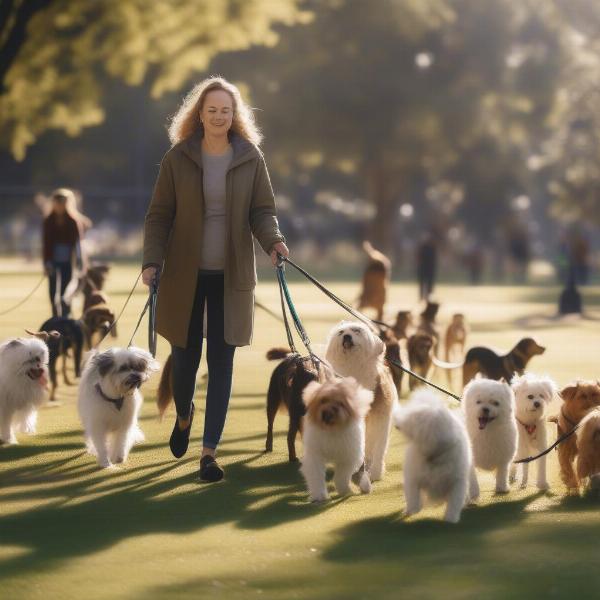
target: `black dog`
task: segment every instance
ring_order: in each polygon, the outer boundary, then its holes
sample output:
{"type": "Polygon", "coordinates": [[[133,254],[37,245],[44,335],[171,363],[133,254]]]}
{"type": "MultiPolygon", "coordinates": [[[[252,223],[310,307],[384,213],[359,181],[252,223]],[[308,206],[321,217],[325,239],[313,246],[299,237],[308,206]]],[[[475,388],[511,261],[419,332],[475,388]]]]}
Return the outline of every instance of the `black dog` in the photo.
{"type": "Polygon", "coordinates": [[[287,438],[289,461],[294,462],[298,460],[295,447],[295,441],[298,432],[302,433],[302,419],[306,411],[302,398],[302,393],[305,387],[312,381],[320,380],[320,376],[309,357],[303,357],[298,354],[282,348],[273,348],[268,351],[266,356],[268,360],[274,360],[283,359],[281,363],[275,367],[271,377],[267,394],[267,411],[268,427],[265,452],[272,452],[273,446],[273,423],[280,406],[284,405],[287,409],[289,416],[289,426],[287,438]]]}
{"type": "Polygon", "coordinates": [[[62,371],[64,380],[67,385],[72,385],[71,381],[67,378],[66,359],[69,349],[73,349],[74,371],[76,377],[80,377],[82,352],[84,340],[84,327],[80,321],[64,317],[57,316],[49,319],[42,324],[39,330],[48,332],[55,331],[59,333],[61,337],[56,337],[52,336],[48,338],[47,343],[49,350],[49,372],[51,383],[50,401],[54,401],[57,384],[56,364],[59,356],[63,357],[62,371]]]}

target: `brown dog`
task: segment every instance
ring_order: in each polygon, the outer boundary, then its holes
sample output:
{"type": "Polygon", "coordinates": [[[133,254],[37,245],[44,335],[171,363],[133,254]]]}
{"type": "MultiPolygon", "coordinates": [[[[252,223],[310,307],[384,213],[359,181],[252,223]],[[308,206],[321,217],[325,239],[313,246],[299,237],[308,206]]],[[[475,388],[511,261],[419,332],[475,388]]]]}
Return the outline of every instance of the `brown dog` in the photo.
{"type": "Polygon", "coordinates": [[[88,349],[92,348],[95,333],[100,333],[103,337],[110,330],[112,336],[116,338],[116,332],[113,324],[116,318],[115,314],[109,306],[105,304],[99,304],[89,307],[84,313],[81,320],[84,325],[84,331],[86,346],[88,349]]]}
{"type": "Polygon", "coordinates": [[[280,407],[285,407],[289,415],[289,425],[287,439],[289,461],[294,462],[298,460],[295,447],[295,442],[298,432],[302,433],[302,421],[306,411],[302,398],[302,393],[305,387],[312,381],[318,381],[325,378],[322,364],[319,373],[315,368],[310,357],[303,357],[284,348],[273,348],[268,351],[266,356],[268,360],[283,359],[275,368],[271,376],[267,394],[267,414],[268,428],[265,448],[265,452],[273,452],[273,426],[275,417],[280,407]]]}
{"type": "Polygon", "coordinates": [[[358,305],[359,310],[368,307],[374,308],[377,312],[377,319],[382,321],[391,269],[391,262],[384,254],[374,249],[367,240],[363,244],[363,248],[369,257],[369,261],[363,275],[362,286],[362,291],[359,298],[358,305]]]}
{"type": "Polygon", "coordinates": [[[600,407],[596,407],[588,412],[586,416],[581,420],[580,428],[577,433],[577,450],[578,454],[577,465],[577,476],[581,484],[589,479],[591,485],[597,488],[600,484],[600,407]]]}
{"type": "Polygon", "coordinates": [[[380,339],[385,343],[385,351],[384,358],[386,363],[389,368],[399,397],[401,394],[401,387],[404,371],[397,364],[402,364],[399,341],[390,329],[380,329],[380,339]]]}
{"type": "MultiPolygon", "coordinates": [[[[433,363],[433,354],[434,340],[432,336],[426,333],[420,332],[414,334],[408,339],[407,346],[410,368],[414,372],[424,378],[428,375],[433,363]]],[[[413,376],[409,376],[409,388],[412,390],[423,383],[413,376]]]]}
{"type": "Polygon", "coordinates": [[[433,302],[428,300],[425,308],[420,315],[420,320],[417,329],[417,333],[424,333],[431,336],[433,339],[433,345],[434,353],[437,357],[440,341],[440,334],[438,326],[436,322],[436,318],[440,307],[439,303],[433,302]]]}
{"type": "MultiPolygon", "coordinates": [[[[563,441],[558,447],[558,454],[562,480],[570,491],[578,490],[582,477],[575,473],[573,465],[581,447],[581,470],[578,459],[577,470],[584,477],[591,475],[590,468],[597,464],[599,459],[594,452],[599,446],[599,440],[596,434],[600,435],[596,430],[597,420],[594,415],[590,420],[585,428],[563,441]]],[[[560,393],[563,401],[559,415],[549,420],[557,423],[558,436],[562,435],[570,431],[581,422],[591,411],[600,406],[600,382],[586,381],[588,382],[577,382],[564,388],[560,393]]]]}
{"type": "Polygon", "coordinates": [[[408,339],[409,335],[408,336],[409,331],[413,326],[413,320],[411,312],[403,310],[404,311],[398,311],[396,318],[396,321],[392,328],[394,335],[398,341],[404,339],[408,339]]]}
{"type": "MultiPolygon", "coordinates": [[[[452,355],[459,352],[461,359],[464,353],[468,329],[465,320],[464,314],[460,313],[455,313],[452,317],[452,319],[446,330],[444,343],[445,361],[449,363],[452,355]]],[[[446,370],[448,382],[450,385],[453,377],[450,369],[446,370]]]]}
{"type": "Polygon", "coordinates": [[[489,379],[499,380],[503,377],[508,383],[516,373],[520,375],[524,373],[525,368],[533,356],[545,353],[545,347],[541,346],[532,338],[522,338],[510,352],[502,356],[489,348],[480,346],[470,348],[465,357],[463,365],[463,387],[479,372],[489,379]]]}

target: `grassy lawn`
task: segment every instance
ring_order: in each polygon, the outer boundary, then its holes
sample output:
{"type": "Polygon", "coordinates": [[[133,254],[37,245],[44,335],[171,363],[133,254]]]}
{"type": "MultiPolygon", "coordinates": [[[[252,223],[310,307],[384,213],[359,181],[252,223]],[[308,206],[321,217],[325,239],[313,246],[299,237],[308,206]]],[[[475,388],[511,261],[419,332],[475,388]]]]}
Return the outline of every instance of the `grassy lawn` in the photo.
{"type": "MultiPolygon", "coordinates": [[[[370,496],[335,497],[325,506],[309,505],[297,465],[288,464],[285,438],[287,417],[278,416],[273,454],[262,455],[266,430],[265,393],[273,365],[264,358],[267,348],[286,343],[283,326],[261,311],[256,314],[254,343],[237,352],[233,397],[220,451],[227,480],[208,486],[196,482],[203,411],[198,410],[189,454],[181,461],[172,459],[167,445],[173,414],[159,423],[153,401],[158,375],[146,386],[141,425],[147,440],[134,448],[125,467],[102,472],[85,452],[76,409],[76,389],[60,385],[57,405],[40,410],[37,436],[20,436],[20,445],[0,448],[0,598],[229,598],[317,599],[340,598],[499,598],[597,597],[600,586],[600,515],[598,498],[566,498],[559,482],[555,452],[549,458],[551,491],[543,495],[531,487],[495,497],[491,475],[481,473],[482,496],[478,506],[466,509],[459,525],[441,523],[442,508],[431,508],[408,520],[400,519],[404,503],[401,480],[403,440],[394,430],[388,456],[388,474],[370,496]]],[[[508,350],[523,334],[534,334],[549,350],[532,361],[532,371],[551,374],[561,386],[574,378],[599,378],[600,287],[584,289],[586,318],[554,319],[558,288],[445,286],[436,291],[443,304],[440,321],[445,324],[453,311],[465,312],[472,326],[469,345],[484,343],[508,350]]],[[[317,350],[330,327],[346,315],[317,290],[293,277],[291,291],[317,350]]],[[[24,327],[38,327],[48,314],[45,286],[17,311],[0,318],[0,339],[21,334],[24,327]]],[[[0,271],[0,312],[31,290],[39,276],[10,264],[0,271]]],[[[115,267],[107,290],[119,311],[137,275],[135,267],[115,267]]],[[[146,297],[140,284],[119,325],[119,344],[126,345],[146,297]]],[[[416,306],[416,286],[396,285],[390,293],[390,310],[416,306]]],[[[272,279],[258,285],[257,298],[277,311],[278,291],[272,279]]],[[[334,283],[333,291],[350,300],[358,293],[356,284],[334,283]]],[[[169,349],[161,339],[158,355],[163,361],[169,349]]],[[[147,336],[143,327],[135,341],[144,347],[147,336]]]]}

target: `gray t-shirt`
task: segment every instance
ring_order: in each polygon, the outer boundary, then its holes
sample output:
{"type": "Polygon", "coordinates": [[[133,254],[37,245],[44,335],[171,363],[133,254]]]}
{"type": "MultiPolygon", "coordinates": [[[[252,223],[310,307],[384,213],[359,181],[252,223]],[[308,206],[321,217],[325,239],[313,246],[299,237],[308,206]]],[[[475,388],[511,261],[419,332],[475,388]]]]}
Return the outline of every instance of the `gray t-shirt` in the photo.
{"type": "Polygon", "coordinates": [[[202,150],[203,172],[203,182],[204,202],[205,206],[202,244],[199,268],[205,270],[223,270],[225,266],[226,204],[226,173],[231,163],[233,152],[230,145],[228,149],[223,155],[211,155],[202,150]]]}

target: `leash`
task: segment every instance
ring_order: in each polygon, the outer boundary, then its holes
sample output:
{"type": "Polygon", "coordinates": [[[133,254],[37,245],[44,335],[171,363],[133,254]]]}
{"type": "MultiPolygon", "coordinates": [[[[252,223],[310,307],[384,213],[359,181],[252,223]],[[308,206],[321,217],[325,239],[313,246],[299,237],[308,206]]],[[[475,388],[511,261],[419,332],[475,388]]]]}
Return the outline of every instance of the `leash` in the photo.
{"type": "Polygon", "coordinates": [[[271,316],[277,320],[281,322],[283,322],[282,318],[273,311],[259,301],[255,300],[255,305],[256,307],[261,309],[271,316]]]}
{"type": "MultiPolygon", "coordinates": [[[[149,311],[148,336],[148,344],[149,350],[153,357],[156,357],[157,336],[156,329],[156,307],[158,287],[158,273],[156,273],[150,285],[149,295],[147,300],[138,320],[130,340],[128,344],[128,348],[132,346],[134,338],[147,311],[149,311]]],[[[141,274],[141,272],[136,282],[136,286],[141,274]]]]}
{"type": "Polygon", "coordinates": [[[579,424],[577,424],[568,432],[562,435],[548,448],[542,452],[537,455],[514,461],[515,464],[526,464],[530,462],[534,461],[544,456],[550,452],[561,443],[575,433],[578,428],[579,428],[579,424]]]}
{"type": "Polygon", "coordinates": [[[102,342],[108,335],[112,330],[120,319],[136,288],[142,274],[141,272],[140,272],[119,314],[105,333],[96,344],[94,347],[96,350],[102,342]]]}
{"type": "MultiPolygon", "coordinates": [[[[283,285],[287,291],[287,286],[283,269],[283,263],[287,262],[302,274],[331,299],[356,318],[368,326],[372,329],[376,329],[376,326],[391,329],[391,326],[381,321],[371,319],[351,307],[332,292],[318,280],[288,258],[278,254],[279,262],[277,266],[278,274],[278,278],[280,281],[280,290],[283,285]]],[[[460,402],[461,397],[417,374],[394,359],[385,359],[391,364],[411,376],[460,402]]],[[[291,296],[288,301],[288,306],[291,302],[291,296]]],[[[291,307],[290,312],[295,313],[291,307]]],[[[307,348],[312,355],[312,351],[307,347],[307,348]]]]}
{"type": "Polygon", "coordinates": [[[45,272],[41,278],[34,287],[28,295],[16,304],[8,309],[0,312],[0,316],[3,316],[9,313],[18,308],[22,305],[28,300],[29,300],[41,285],[46,277],[45,272]]]}

